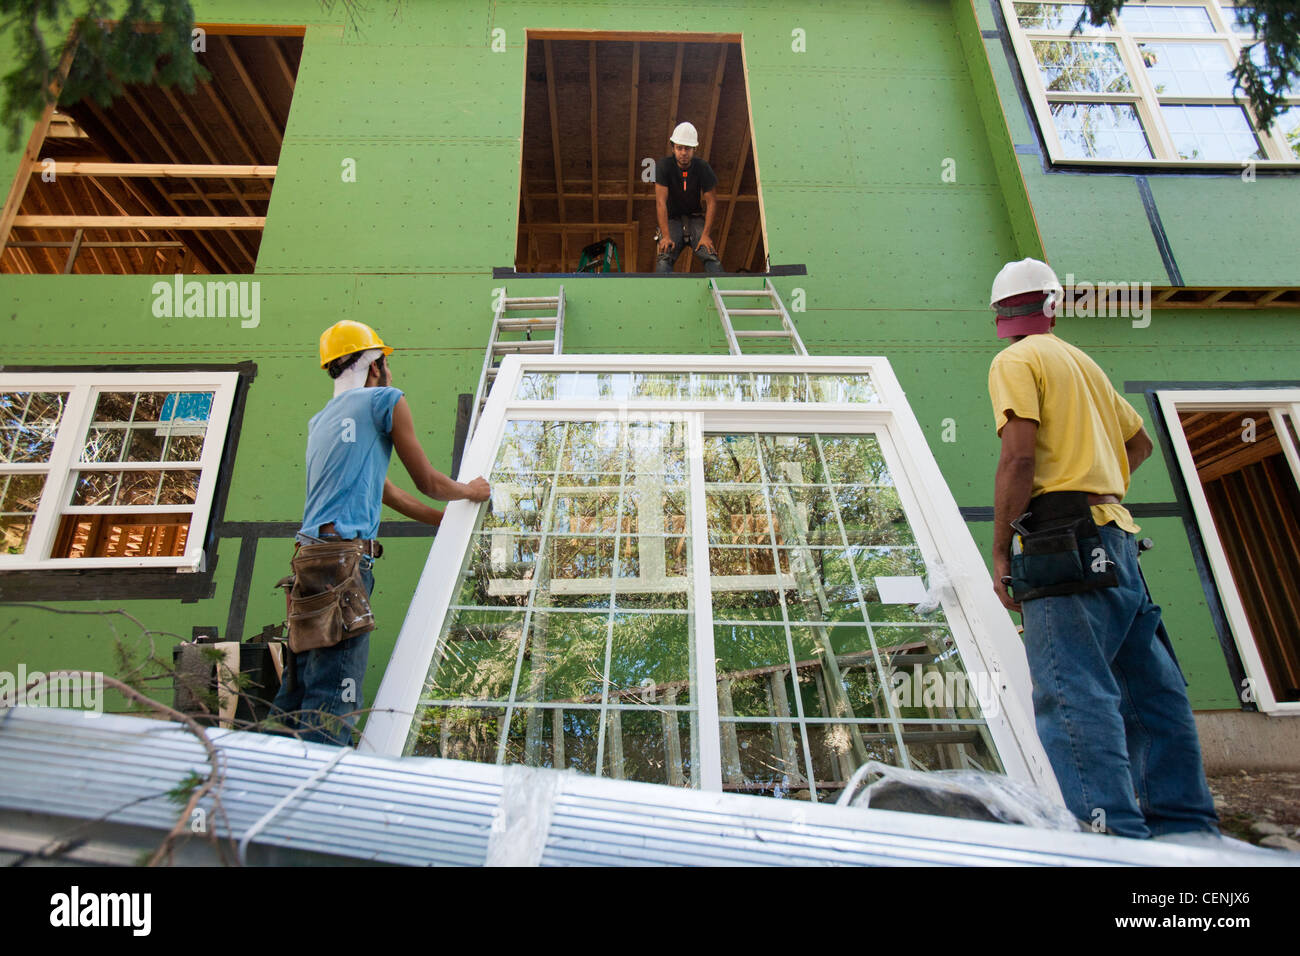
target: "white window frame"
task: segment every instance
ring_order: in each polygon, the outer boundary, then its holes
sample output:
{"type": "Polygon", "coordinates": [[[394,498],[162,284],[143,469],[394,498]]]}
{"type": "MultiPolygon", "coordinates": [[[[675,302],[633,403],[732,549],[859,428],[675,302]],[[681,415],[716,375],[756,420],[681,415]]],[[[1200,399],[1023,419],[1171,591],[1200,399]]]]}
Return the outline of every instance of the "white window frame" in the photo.
{"type": "MultiPolygon", "coordinates": [[[[1161,103],[1137,45],[1141,42],[1222,42],[1228,46],[1230,63],[1236,65],[1243,45],[1249,45],[1249,39],[1231,29],[1236,17],[1234,5],[1211,0],[1157,0],[1140,6],[1205,6],[1216,31],[1209,34],[1132,34],[1119,23],[1104,33],[1082,33],[1071,38],[1066,31],[1030,30],[1021,26],[1015,11],[1016,0],[1001,0],[1003,13],[1033,106],[1053,164],[1107,167],[1122,166],[1240,169],[1249,163],[1258,168],[1300,168],[1300,159],[1295,156],[1278,124],[1268,133],[1260,131],[1253,110],[1244,99],[1235,105],[1243,106],[1252,131],[1267,154],[1263,160],[1206,161],[1180,158],[1159,108],[1161,103]],[[1107,159],[1066,156],[1051,113],[1049,104],[1063,100],[1071,102],[1122,103],[1134,105],[1154,155],[1151,159],[1107,159]],[[1040,40],[1114,42],[1135,89],[1130,93],[1095,93],[1089,92],[1047,93],[1031,43],[1040,40]]],[[[1227,105],[1236,102],[1222,97],[1181,97],[1169,95],[1164,98],[1188,105],[1227,105]]],[[[1300,91],[1289,95],[1293,110],[1300,110],[1300,91]]]]}
{"type": "Polygon", "coordinates": [[[1300,486],[1300,456],[1280,418],[1278,405],[1288,410],[1296,427],[1300,429],[1300,389],[1209,389],[1205,390],[1160,390],[1156,393],[1212,569],[1215,584],[1247,676],[1253,689],[1257,706],[1263,712],[1278,715],[1300,715],[1300,702],[1279,702],[1273,692],[1206,496],[1199,479],[1190,447],[1178,416],[1180,411],[1228,411],[1271,407],[1270,416],[1294,478],[1300,486]]]}
{"type": "MultiPolygon", "coordinates": [[[[967,671],[1001,675],[998,714],[983,716],[1007,774],[1059,797],[1059,790],[1033,725],[1029,669],[1018,633],[995,596],[987,569],[887,360],[882,357],[612,355],[506,356],[477,428],[463,456],[460,479],[489,474],[509,420],[593,420],[626,409],[629,420],[644,414],[685,415],[695,441],[704,432],[739,430],[812,433],[877,433],[920,550],[930,569],[942,566],[952,586],[943,596],[943,607],[967,671]],[[639,399],[623,403],[587,400],[521,401],[515,399],[522,376],[531,371],[781,373],[869,374],[879,399],[873,404],[753,402],[639,399]]],[[[416,588],[366,726],[361,751],[401,756],[458,579],[480,506],[467,502],[450,502],[416,588]]],[[[716,693],[698,693],[701,760],[697,786],[722,791],[716,693]]],[[[700,687],[712,689],[710,661],[714,660],[711,600],[697,600],[695,657],[700,687]]],[[[692,528],[694,588],[697,594],[710,595],[707,536],[692,528]]],[[[692,522],[702,521],[704,487],[701,466],[692,455],[692,522]]]]}
{"type": "MultiPolygon", "coordinates": [[[[46,482],[24,552],[19,555],[0,554],[0,571],[29,570],[119,568],[154,568],[196,573],[205,569],[204,541],[206,537],[238,376],[237,372],[195,372],[139,373],[57,373],[29,372],[0,374],[0,391],[58,391],[67,393],[66,405],[48,463],[0,464],[6,472],[48,473],[46,482]],[[117,391],[214,392],[204,447],[198,467],[200,478],[194,505],[108,506],[84,507],[70,505],[81,451],[92,420],[97,394],[117,391]],[[182,556],[50,558],[61,517],[68,513],[107,514],[173,513],[192,514],[182,556]]],[[[168,463],[143,463],[138,470],[166,469],[168,463]]]]}

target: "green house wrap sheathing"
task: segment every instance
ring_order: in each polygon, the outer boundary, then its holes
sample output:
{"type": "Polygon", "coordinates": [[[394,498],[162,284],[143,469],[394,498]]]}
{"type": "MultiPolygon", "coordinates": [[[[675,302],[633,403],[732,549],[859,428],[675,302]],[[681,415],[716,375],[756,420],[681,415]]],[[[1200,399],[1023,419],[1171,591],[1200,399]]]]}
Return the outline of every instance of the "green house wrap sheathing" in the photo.
{"type": "MultiPolygon", "coordinates": [[[[258,523],[294,524],[303,514],[305,423],[332,393],[316,361],[321,330],[343,317],[366,321],[400,349],[392,366],[436,467],[449,468],[458,394],[475,390],[491,321],[493,290],[506,284],[511,295],[554,295],[557,278],[493,279],[492,268],[513,265],[517,232],[526,31],[530,29],[691,30],[742,33],[769,261],[805,265],[808,273],[774,281],[788,304],[801,288],[807,305],[794,319],[812,354],[888,356],[960,506],[988,508],[998,453],[985,387],[989,362],[999,347],[986,301],[991,278],[1007,259],[1044,254],[1059,271],[1091,280],[1169,282],[1134,175],[1048,173],[989,2],[656,3],[428,2],[370,5],[356,25],[308,0],[275,3],[196,2],[198,22],[305,24],[303,54],[258,262],[260,322],[247,329],[236,319],[156,318],[151,310],[153,277],[0,276],[6,366],[255,364],[215,557],[214,595],[201,600],[78,600],[77,583],[46,609],[24,608],[21,579],[2,579],[0,668],[120,670],[113,637],[142,647],[138,628],[118,608],[153,630],[162,655],[197,626],[217,626],[223,638],[244,638],[284,619],[283,597],[272,585],[285,573],[293,539],[283,532],[259,537],[258,523]],[[227,634],[233,595],[247,593],[241,633],[227,634]],[[355,182],[340,174],[354,160],[355,182]]],[[[1123,319],[1064,319],[1058,331],[1094,356],[1122,391],[1129,382],[1287,379],[1296,375],[1299,332],[1290,312],[1157,312],[1147,329],[1123,319]]],[[[1294,178],[1261,176],[1251,185],[1225,175],[1150,175],[1149,186],[1185,284],[1294,284],[1292,230],[1300,204],[1294,178]]],[[[726,353],[724,336],[703,279],[566,278],[565,352],[726,353]]],[[[1239,706],[1181,517],[1143,519],[1157,546],[1143,562],[1167,619],[1198,709],[1239,706]]],[[[377,571],[376,616],[364,698],[372,701],[427,552],[429,537],[391,537],[377,571]]],[[[1175,502],[1168,467],[1158,452],[1132,484],[1132,503],[1175,502]]],[[[987,553],[992,525],[973,519],[969,529],[987,553]]],[[[11,180],[19,156],[0,159],[0,179],[11,180]]],[[[1141,390],[1127,396],[1152,427],[1141,390]]],[[[414,490],[396,458],[390,478],[414,490]]]]}

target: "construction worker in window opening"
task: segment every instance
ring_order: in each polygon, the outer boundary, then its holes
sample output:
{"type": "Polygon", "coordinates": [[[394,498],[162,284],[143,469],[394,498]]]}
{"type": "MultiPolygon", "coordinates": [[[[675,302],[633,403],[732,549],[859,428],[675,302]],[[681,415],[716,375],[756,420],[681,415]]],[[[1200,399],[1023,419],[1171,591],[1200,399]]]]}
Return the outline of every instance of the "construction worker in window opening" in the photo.
{"type": "MultiPolygon", "coordinates": [[[[382,503],[411,519],[438,526],[444,513],[394,485],[386,476],[394,447],[418,490],[431,499],[487,501],[491,489],[482,476],[466,484],[456,482],[432,467],[417,437],[411,411],[402,391],[394,387],[387,357],[393,352],[367,324],[342,320],[325,331],[320,339],[320,363],[334,381],[334,396],[309,422],[306,458],[307,490],[303,524],[297,535],[298,547],[339,541],[337,548],[360,550],[359,569],[368,596],[374,589],[373,562],[382,552],[377,540],[382,503]]],[[[348,746],[363,701],[362,693],[369,646],[369,632],[339,640],[337,621],[333,632],[320,639],[337,643],[290,654],[273,708],[301,739],[348,746]]],[[[296,612],[291,602],[290,641],[294,641],[296,612]]]]}
{"type": "Polygon", "coordinates": [[[1203,771],[1198,736],[1181,671],[1138,564],[1137,526],[1122,503],[1133,471],[1151,454],[1152,446],[1141,419],[1092,359],[1051,332],[1064,293],[1056,274],[1044,262],[1026,259],[1005,265],[994,280],[991,297],[998,337],[1011,342],[992,360],[988,386],[1001,447],[995,482],[994,588],[1004,607],[1022,613],[1037,729],[1070,811],[1093,829],[1134,838],[1154,837],[1187,843],[1218,844],[1217,817],[1203,771]]]}
{"type": "Polygon", "coordinates": [[[708,163],[694,155],[698,146],[698,132],[690,122],[683,122],[676,127],[671,135],[672,154],[663,158],[657,165],[655,190],[658,222],[656,273],[671,273],[685,245],[691,245],[706,272],[715,274],[723,272],[712,235],[717,208],[716,194],[717,178],[708,163]]]}

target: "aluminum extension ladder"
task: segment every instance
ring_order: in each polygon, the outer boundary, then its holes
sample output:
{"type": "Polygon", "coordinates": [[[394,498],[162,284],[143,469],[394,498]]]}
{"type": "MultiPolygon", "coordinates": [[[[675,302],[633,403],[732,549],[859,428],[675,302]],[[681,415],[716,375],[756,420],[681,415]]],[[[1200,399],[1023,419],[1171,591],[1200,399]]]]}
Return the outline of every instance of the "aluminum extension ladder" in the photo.
{"type": "Polygon", "coordinates": [[[497,374],[502,357],[513,354],[562,354],[563,325],[565,304],[564,289],[561,285],[558,294],[554,296],[512,298],[503,295],[498,299],[482,371],[474,401],[474,405],[467,435],[473,435],[497,374]],[[535,311],[553,311],[553,314],[526,316],[509,314],[520,310],[535,311]],[[535,333],[551,333],[551,338],[534,338],[535,333]],[[514,335],[522,332],[524,338],[502,339],[506,335],[514,335]]]}
{"type": "Polygon", "coordinates": [[[726,334],[730,353],[734,355],[742,355],[738,339],[745,338],[784,338],[791,344],[793,354],[804,355],[808,353],[782,300],[769,279],[765,279],[764,288],[756,290],[729,290],[719,289],[714,279],[709,279],[711,293],[726,334]],[[747,329],[735,330],[731,320],[733,316],[763,316],[780,318],[781,328],[747,329]],[[768,299],[766,306],[754,308],[728,308],[727,299],[732,297],[746,297],[768,299]]]}

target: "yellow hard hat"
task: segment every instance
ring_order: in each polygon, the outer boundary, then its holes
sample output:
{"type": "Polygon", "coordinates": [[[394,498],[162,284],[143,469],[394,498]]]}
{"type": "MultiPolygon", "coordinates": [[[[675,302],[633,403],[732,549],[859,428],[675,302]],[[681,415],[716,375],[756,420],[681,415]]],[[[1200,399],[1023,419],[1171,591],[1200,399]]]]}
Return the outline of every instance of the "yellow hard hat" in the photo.
{"type": "Polygon", "coordinates": [[[390,355],[394,350],[390,347],[386,346],[370,326],[353,320],[343,320],[333,325],[321,335],[319,346],[321,368],[325,368],[333,360],[353,353],[376,348],[382,349],[385,355],[390,355]]]}

